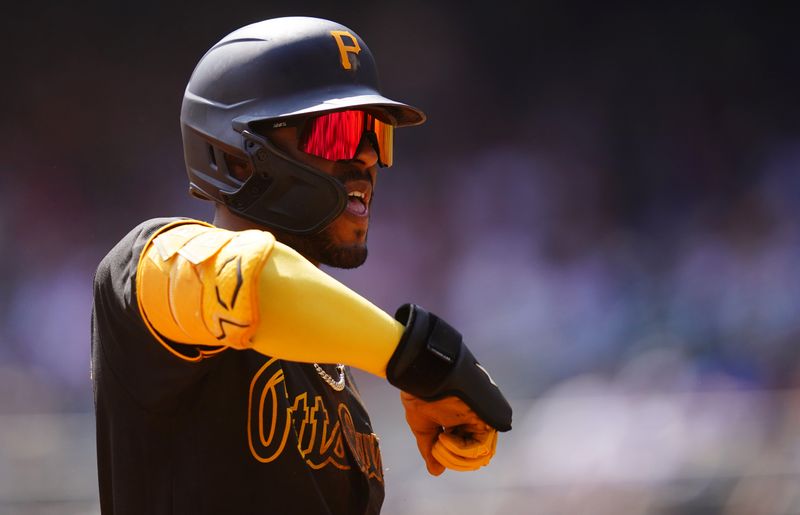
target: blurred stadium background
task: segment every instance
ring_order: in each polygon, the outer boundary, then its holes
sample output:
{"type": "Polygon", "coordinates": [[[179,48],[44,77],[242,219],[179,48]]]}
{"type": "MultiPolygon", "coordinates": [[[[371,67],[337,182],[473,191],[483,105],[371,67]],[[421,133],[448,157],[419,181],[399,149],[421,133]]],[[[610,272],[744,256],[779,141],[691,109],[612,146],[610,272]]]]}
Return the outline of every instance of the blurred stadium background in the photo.
{"type": "Polygon", "coordinates": [[[800,513],[800,226],[800,77],[796,11],[735,3],[658,5],[543,2],[270,2],[202,0],[180,8],[159,2],[19,4],[0,21],[6,49],[3,55],[0,192],[0,514],[98,514],[91,385],[88,376],[91,282],[96,263],[121,236],[143,219],[169,214],[208,218],[212,209],[186,194],[178,121],[182,91],[196,62],[210,45],[236,27],[259,19],[296,14],[329,17],[351,27],[367,41],[377,58],[385,93],[426,109],[429,123],[397,133],[395,168],[380,174],[367,264],[356,271],[332,273],[388,311],[410,299],[422,304],[458,326],[515,406],[515,428],[502,436],[494,464],[478,473],[428,477],[404,422],[396,390],[362,373],[358,376],[383,448],[387,482],[386,514],[793,514],[800,513]]]}

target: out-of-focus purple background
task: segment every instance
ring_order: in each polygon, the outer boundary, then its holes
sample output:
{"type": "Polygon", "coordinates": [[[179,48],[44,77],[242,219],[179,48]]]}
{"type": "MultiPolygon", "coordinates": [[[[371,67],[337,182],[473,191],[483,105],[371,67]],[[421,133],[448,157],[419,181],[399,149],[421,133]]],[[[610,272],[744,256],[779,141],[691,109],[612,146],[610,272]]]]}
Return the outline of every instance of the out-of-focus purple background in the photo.
{"type": "Polygon", "coordinates": [[[154,216],[181,215],[208,219],[212,207],[187,196],[178,119],[184,85],[204,51],[228,32],[247,23],[281,15],[313,15],[341,21],[365,38],[379,63],[384,93],[426,109],[428,124],[396,134],[396,166],[379,174],[367,265],[354,271],[331,273],[388,311],[409,300],[422,304],[457,326],[515,407],[514,431],[501,435],[496,461],[477,473],[429,477],[404,422],[396,391],[381,381],[358,373],[383,448],[387,482],[386,513],[535,514],[800,514],[800,273],[800,128],[798,108],[800,49],[795,12],[735,4],[648,7],[560,3],[264,2],[230,0],[174,7],[155,2],[18,5],[3,21],[0,214],[0,512],[12,514],[98,514],[91,388],[88,376],[91,283],[95,265],[117,240],[140,221],[154,216]]]}

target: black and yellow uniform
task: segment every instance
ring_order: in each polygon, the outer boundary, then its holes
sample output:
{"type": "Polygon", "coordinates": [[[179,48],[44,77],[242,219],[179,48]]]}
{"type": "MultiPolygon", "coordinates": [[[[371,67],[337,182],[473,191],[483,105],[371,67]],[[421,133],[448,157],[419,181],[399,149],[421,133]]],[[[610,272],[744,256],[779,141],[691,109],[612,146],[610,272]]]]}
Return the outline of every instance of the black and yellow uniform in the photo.
{"type": "MultiPolygon", "coordinates": [[[[101,510],[106,515],[137,514],[335,514],[378,513],[384,497],[383,478],[378,442],[349,372],[344,390],[336,392],[310,364],[274,359],[253,350],[203,346],[156,340],[142,317],[135,286],[140,256],[153,235],[176,218],[146,221],[123,238],[102,261],[95,276],[92,327],[92,364],[95,398],[101,510]]],[[[339,375],[333,365],[322,366],[335,379],[339,375]]]]}

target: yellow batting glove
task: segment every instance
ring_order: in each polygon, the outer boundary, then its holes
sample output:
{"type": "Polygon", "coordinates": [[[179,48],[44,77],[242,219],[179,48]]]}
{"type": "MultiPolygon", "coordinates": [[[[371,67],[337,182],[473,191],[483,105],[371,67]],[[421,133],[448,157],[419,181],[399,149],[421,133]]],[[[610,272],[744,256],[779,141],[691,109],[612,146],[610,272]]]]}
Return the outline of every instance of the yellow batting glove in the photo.
{"type": "Polygon", "coordinates": [[[405,409],[407,421],[416,439],[420,453],[425,461],[429,473],[435,476],[442,474],[446,468],[459,471],[475,470],[488,464],[495,453],[497,442],[497,430],[487,424],[465,403],[459,398],[452,396],[432,401],[423,400],[407,392],[401,392],[401,400],[405,409]]]}

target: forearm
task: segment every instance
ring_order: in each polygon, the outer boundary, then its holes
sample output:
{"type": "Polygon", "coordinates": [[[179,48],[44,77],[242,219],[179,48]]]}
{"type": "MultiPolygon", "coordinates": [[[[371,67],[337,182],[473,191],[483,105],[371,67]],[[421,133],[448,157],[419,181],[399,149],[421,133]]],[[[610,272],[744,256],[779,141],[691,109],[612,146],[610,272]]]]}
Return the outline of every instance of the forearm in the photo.
{"type": "Polygon", "coordinates": [[[345,363],[382,377],[386,376],[386,366],[403,334],[404,326],[367,300],[317,268],[292,249],[276,242],[260,274],[259,285],[259,322],[252,340],[252,348],[262,353],[290,360],[305,362],[345,363]]]}

